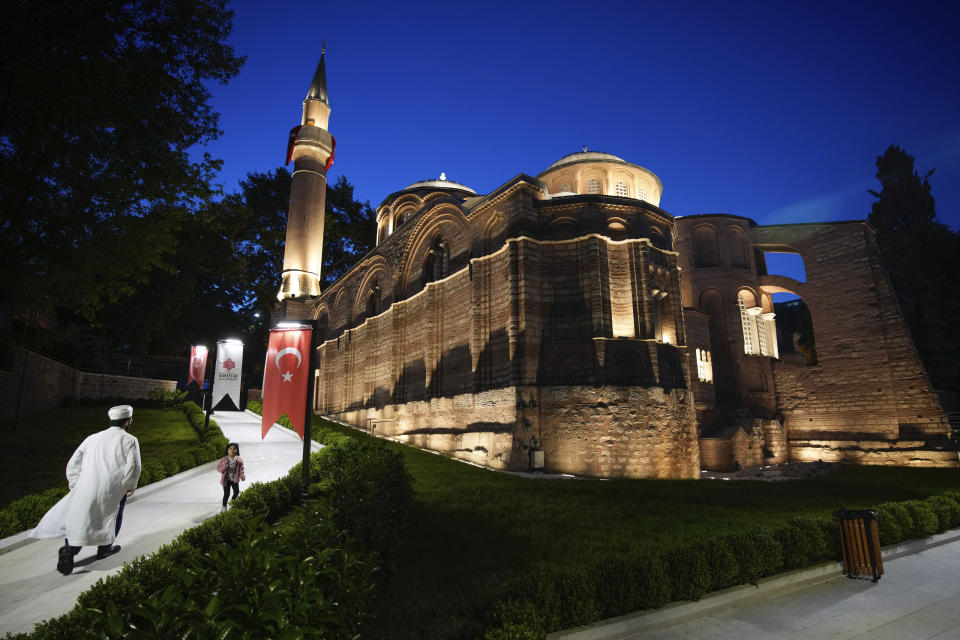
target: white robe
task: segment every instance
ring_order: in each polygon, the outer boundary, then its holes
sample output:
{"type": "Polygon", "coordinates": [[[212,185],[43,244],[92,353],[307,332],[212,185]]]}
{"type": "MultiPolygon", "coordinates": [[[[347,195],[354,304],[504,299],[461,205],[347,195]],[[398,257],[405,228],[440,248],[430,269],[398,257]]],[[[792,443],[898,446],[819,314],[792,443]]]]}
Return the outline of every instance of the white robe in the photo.
{"type": "Polygon", "coordinates": [[[37,538],[66,537],[73,546],[113,544],[115,537],[115,523],[121,499],[127,490],[135,489],[141,472],[141,464],[138,439],[119,427],[111,427],[87,437],[69,460],[66,471],[70,492],[47,512],[30,536],[37,538]]]}

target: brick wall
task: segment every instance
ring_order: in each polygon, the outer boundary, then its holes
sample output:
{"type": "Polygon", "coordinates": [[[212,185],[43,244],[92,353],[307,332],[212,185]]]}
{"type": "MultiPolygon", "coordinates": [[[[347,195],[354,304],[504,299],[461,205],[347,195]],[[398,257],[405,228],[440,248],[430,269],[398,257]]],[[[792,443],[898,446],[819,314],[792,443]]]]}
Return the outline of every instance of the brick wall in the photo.
{"type": "MultiPolygon", "coordinates": [[[[871,229],[864,223],[760,227],[754,232],[757,243],[786,244],[796,248],[804,258],[808,282],[790,285],[806,304],[813,320],[817,365],[805,367],[801,361],[773,361],[777,405],[787,430],[791,460],[849,461],[864,464],[904,464],[916,466],[957,466],[956,450],[946,440],[950,428],[916,351],[879,258],[871,229]]],[[[787,279],[779,276],[761,276],[761,284],[776,286],[787,279]]]]}
{"type": "Polygon", "coordinates": [[[567,240],[539,241],[524,237],[512,239],[497,252],[472,260],[469,266],[399,302],[321,346],[317,411],[377,433],[494,468],[527,469],[531,447],[544,450],[546,470],[612,477],[696,477],[699,465],[692,392],[688,392],[689,371],[684,347],[652,340],[649,316],[653,288],[669,293],[660,311],[660,328],[683,337],[675,257],[640,240],[614,244],[599,235],[567,240]]]}

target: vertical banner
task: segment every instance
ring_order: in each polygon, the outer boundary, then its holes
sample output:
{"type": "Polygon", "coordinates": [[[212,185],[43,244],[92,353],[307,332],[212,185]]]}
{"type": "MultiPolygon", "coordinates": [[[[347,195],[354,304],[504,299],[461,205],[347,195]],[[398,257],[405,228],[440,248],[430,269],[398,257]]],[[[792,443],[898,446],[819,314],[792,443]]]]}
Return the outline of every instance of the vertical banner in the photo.
{"type": "Polygon", "coordinates": [[[297,433],[303,438],[308,382],[308,378],[311,374],[310,368],[311,354],[311,328],[302,326],[295,328],[277,328],[271,329],[264,370],[262,420],[262,439],[282,414],[286,413],[297,433]]]}
{"type": "Polygon", "coordinates": [[[217,358],[214,373],[211,408],[215,406],[225,397],[229,397],[239,410],[240,406],[242,361],[243,355],[243,343],[238,340],[219,340],[217,346],[217,358]]]}
{"type": "Polygon", "coordinates": [[[191,346],[191,350],[187,381],[187,387],[194,381],[201,390],[204,384],[206,366],[208,354],[208,347],[198,345],[196,346],[191,346]]]}

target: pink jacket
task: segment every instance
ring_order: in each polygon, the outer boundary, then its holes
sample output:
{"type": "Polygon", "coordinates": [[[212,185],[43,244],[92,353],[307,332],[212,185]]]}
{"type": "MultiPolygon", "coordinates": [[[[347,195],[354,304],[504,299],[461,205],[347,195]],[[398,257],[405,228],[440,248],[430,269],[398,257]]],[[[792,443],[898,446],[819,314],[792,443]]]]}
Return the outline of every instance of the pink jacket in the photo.
{"type": "MultiPolygon", "coordinates": [[[[228,465],[228,459],[226,455],[218,462],[217,471],[221,473],[221,479],[220,483],[222,486],[226,486],[226,476],[228,465]]],[[[245,473],[243,460],[240,456],[236,456],[235,459],[237,463],[235,473],[234,482],[238,482],[245,479],[245,473]]]]}

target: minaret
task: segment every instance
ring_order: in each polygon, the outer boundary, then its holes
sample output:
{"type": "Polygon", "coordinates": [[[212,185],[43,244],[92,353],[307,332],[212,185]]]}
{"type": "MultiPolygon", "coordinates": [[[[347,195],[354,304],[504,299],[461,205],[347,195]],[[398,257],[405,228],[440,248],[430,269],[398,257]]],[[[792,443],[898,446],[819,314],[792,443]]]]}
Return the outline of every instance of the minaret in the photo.
{"type": "Polygon", "coordinates": [[[303,103],[302,124],[291,131],[287,158],[294,160],[294,166],[288,215],[281,287],[277,295],[278,299],[320,295],[319,280],[322,262],[326,185],[326,171],[332,163],[335,141],[327,129],[330,111],[327,91],[324,58],[324,47],[307,96],[303,103]]]}

